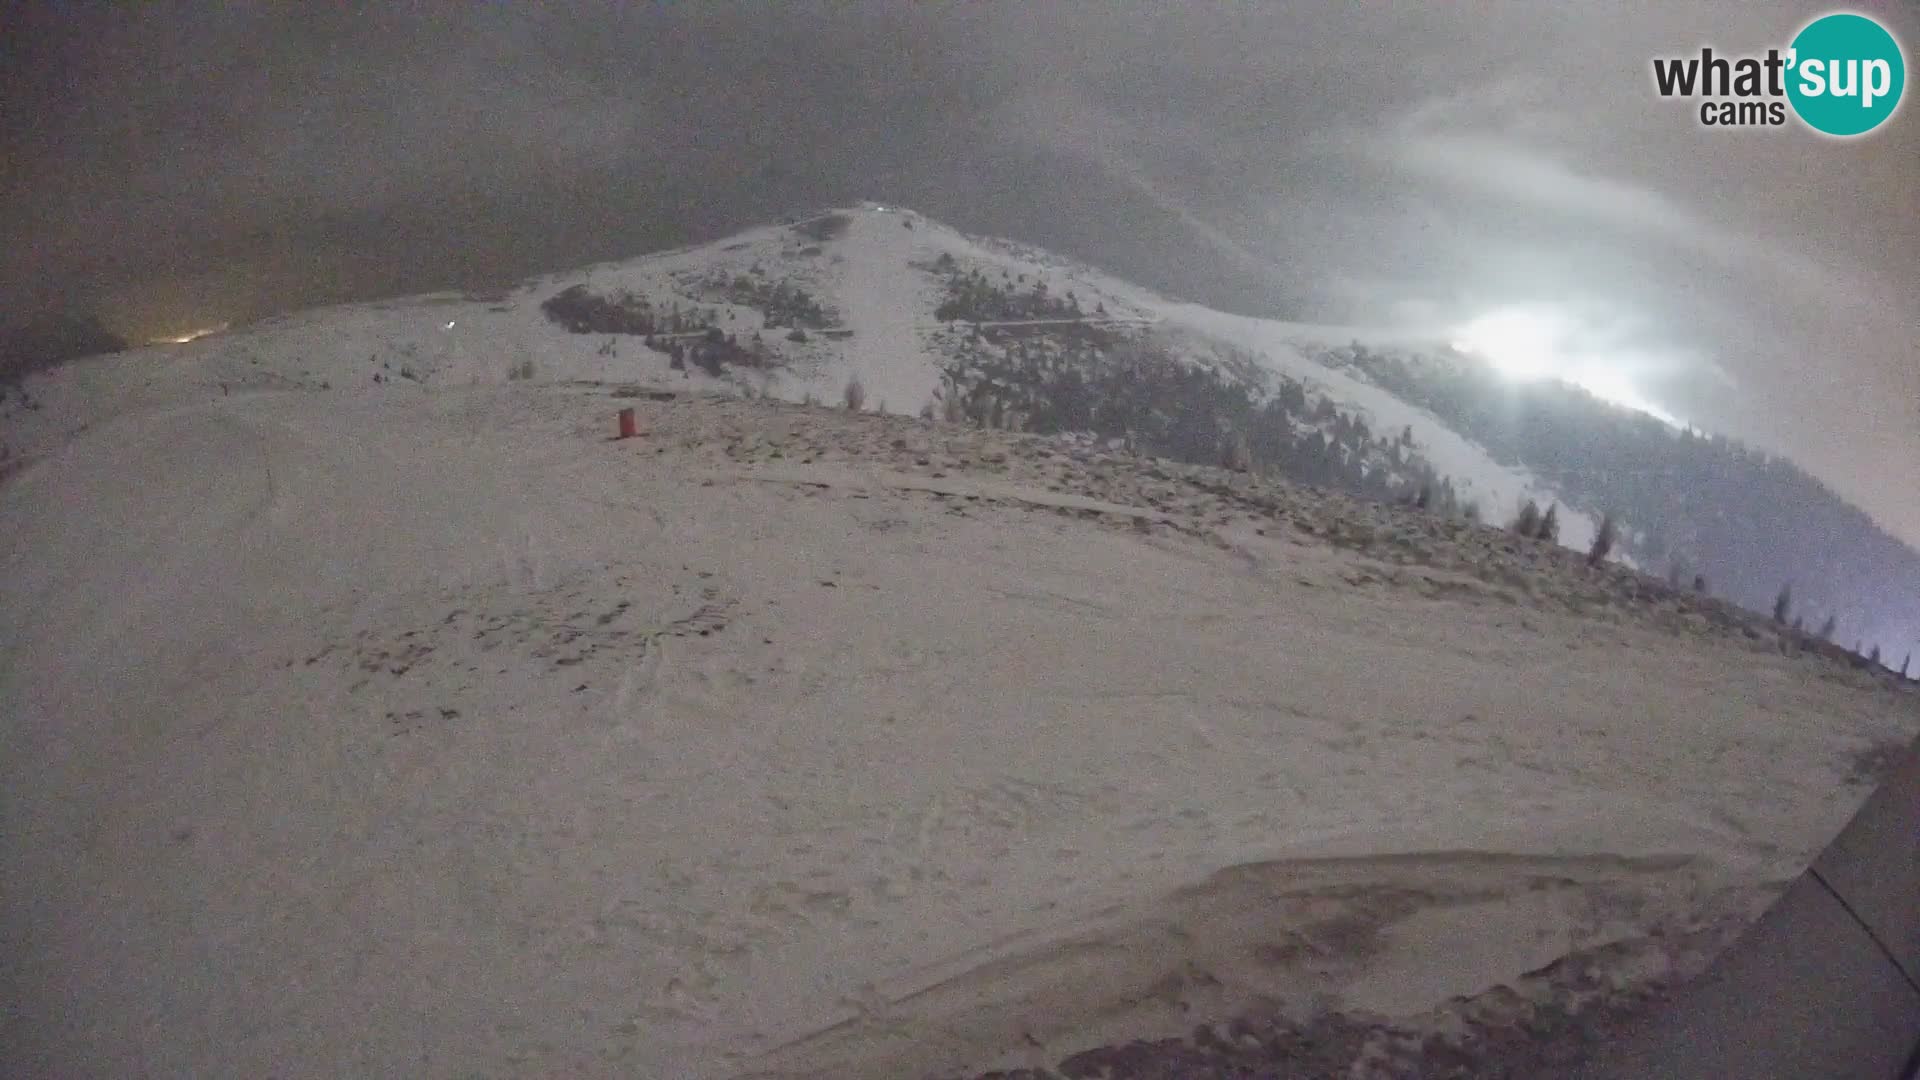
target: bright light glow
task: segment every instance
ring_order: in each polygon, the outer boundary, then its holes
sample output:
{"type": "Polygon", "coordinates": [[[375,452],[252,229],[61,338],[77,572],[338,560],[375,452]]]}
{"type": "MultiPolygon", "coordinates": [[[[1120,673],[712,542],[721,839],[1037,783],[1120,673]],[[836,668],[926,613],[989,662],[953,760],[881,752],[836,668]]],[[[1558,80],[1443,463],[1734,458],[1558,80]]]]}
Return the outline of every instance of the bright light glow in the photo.
{"type": "Polygon", "coordinates": [[[1644,413],[1675,427],[1685,426],[1678,419],[1643,396],[1624,373],[1616,369],[1588,368],[1583,370],[1572,380],[1597,397],[1616,405],[1644,413]]]}
{"type": "Polygon", "coordinates": [[[1658,358],[1620,342],[1597,327],[1580,325],[1569,313],[1550,308],[1506,308],[1480,316],[1453,331],[1450,342],[1456,351],[1481,360],[1503,375],[1514,380],[1556,379],[1579,386],[1604,401],[1651,416],[1677,428],[1684,425],[1679,419],[1647,398],[1634,382],[1633,370],[1658,366],[1658,358]]]}
{"type": "Polygon", "coordinates": [[[1476,319],[1461,328],[1454,347],[1460,351],[1477,356],[1508,376],[1526,379],[1545,377],[1554,374],[1560,328],[1549,318],[1539,313],[1515,309],[1489,314],[1476,319]]]}
{"type": "Polygon", "coordinates": [[[183,344],[192,342],[227,329],[229,324],[224,322],[217,325],[198,329],[180,335],[168,336],[153,339],[152,344],[183,344]]]}

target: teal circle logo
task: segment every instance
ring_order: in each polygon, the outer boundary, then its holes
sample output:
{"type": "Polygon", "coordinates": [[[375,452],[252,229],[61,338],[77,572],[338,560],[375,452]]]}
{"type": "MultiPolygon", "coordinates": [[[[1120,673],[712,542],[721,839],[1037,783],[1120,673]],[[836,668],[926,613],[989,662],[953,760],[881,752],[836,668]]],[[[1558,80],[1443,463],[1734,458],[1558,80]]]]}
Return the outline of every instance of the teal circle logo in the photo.
{"type": "Polygon", "coordinates": [[[1897,110],[1904,87],[1904,56],[1894,37],[1876,21],[1856,13],[1835,13],[1818,18],[1803,28],[1791,43],[1787,94],[1796,113],[1810,126],[1825,134],[1844,137],[1859,135],[1876,128],[1897,110]]]}

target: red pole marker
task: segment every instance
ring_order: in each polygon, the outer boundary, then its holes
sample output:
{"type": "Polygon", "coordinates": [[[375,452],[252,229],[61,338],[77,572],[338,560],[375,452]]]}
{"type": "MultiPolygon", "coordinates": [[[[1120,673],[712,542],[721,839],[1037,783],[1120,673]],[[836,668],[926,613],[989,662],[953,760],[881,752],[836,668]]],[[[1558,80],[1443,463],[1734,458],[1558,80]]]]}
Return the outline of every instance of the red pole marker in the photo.
{"type": "Polygon", "coordinates": [[[620,410],[618,414],[619,430],[619,438],[624,439],[636,437],[638,432],[635,408],[629,407],[620,410]]]}

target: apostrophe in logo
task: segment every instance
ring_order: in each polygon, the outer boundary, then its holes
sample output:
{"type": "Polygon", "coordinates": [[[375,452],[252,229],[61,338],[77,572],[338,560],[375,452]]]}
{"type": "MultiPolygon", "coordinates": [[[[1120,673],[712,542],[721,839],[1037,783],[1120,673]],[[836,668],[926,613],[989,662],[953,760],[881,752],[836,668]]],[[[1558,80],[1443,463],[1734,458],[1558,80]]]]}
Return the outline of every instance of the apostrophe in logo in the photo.
{"type": "Polygon", "coordinates": [[[1896,111],[1904,88],[1904,57],[1894,36],[1872,19],[1847,12],[1821,17],[1804,27],[1790,45],[1789,62],[1792,72],[1786,91],[1795,111],[1808,125],[1825,134],[1844,137],[1862,134],[1879,126],[1896,111]]]}
{"type": "Polygon", "coordinates": [[[1787,123],[1790,112],[1816,131],[1836,137],[1857,136],[1876,129],[1897,111],[1904,90],[1905,62],[1899,43],[1883,26],[1867,16],[1844,12],[1822,16],[1803,27],[1786,49],[1769,48],[1764,55],[1744,57],[1719,55],[1709,46],[1693,57],[1657,58],[1653,61],[1655,89],[1663,97],[1700,98],[1699,121],[1705,127],[1778,127],[1787,123]]]}

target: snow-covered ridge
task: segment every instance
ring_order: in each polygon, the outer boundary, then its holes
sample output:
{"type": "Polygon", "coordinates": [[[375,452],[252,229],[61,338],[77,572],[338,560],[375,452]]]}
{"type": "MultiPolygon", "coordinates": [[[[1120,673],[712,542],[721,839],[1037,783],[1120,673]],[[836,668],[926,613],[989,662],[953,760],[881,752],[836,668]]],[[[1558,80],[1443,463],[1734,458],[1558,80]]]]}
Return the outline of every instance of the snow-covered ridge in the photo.
{"type": "MultiPolygon", "coordinates": [[[[1412,430],[1411,452],[1490,518],[1509,516],[1523,500],[1560,501],[1557,494],[1523,469],[1501,464],[1431,414],[1312,358],[1323,345],[1396,341],[1391,332],[1306,326],[1228,314],[1166,297],[1053,253],[1009,241],[968,236],[910,210],[868,203],[741,232],[714,242],[537,278],[496,296],[446,293],[319,309],[271,319],[185,344],[138,350],[106,363],[137,367],[148,391],[158,382],[190,395],[269,389],[474,384],[516,380],[666,383],[693,389],[722,389],[789,400],[839,401],[850,379],[863,384],[866,408],[909,414],[927,409],[985,332],[1025,340],[1100,330],[1104,347],[1117,338],[1150,339],[1183,361],[1218,366],[1221,349],[1248,366],[1231,374],[1262,398],[1290,379],[1380,435],[1412,430]],[[965,274],[1022,296],[1037,290],[1076,306],[1040,317],[942,318],[954,276],[965,274]],[[568,290],[649,315],[658,334],[573,332],[542,308],[568,290]]],[[[15,456],[41,453],[66,433],[38,428],[31,413],[9,416],[9,448],[15,456]]],[[[91,395],[125,390],[78,374],[84,366],[34,380],[30,393],[46,398],[87,386],[91,395]]],[[[1592,534],[1592,522],[1564,506],[1562,541],[1582,546],[1592,534]]],[[[0,407],[19,414],[17,400],[0,407]]]]}

